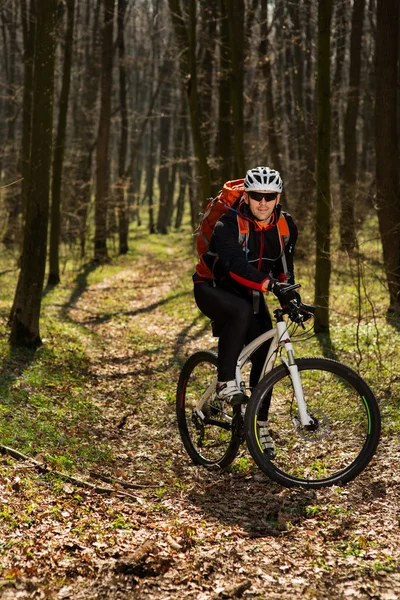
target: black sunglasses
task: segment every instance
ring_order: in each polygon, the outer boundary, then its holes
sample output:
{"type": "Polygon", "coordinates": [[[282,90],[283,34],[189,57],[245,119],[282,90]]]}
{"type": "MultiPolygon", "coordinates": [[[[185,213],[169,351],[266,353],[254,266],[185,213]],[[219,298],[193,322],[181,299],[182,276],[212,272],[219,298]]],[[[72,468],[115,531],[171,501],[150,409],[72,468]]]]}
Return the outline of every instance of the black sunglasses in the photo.
{"type": "Polygon", "coordinates": [[[249,192],[249,197],[257,202],[261,202],[263,198],[267,202],[269,202],[277,199],[277,193],[273,192],[274,193],[258,192],[249,192]]]}

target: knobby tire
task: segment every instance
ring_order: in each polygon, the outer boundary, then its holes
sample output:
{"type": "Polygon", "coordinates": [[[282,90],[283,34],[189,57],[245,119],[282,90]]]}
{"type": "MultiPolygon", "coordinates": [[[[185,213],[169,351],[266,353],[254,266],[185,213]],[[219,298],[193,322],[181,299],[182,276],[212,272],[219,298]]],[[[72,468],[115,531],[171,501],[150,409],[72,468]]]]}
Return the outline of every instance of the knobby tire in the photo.
{"type": "Polygon", "coordinates": [[[323,358],[303,358],[295,361],[299,370],[308,411],[316,418],[315,431],[306,431],[300,426],[296,402],[288,369],[285,365],[276,367],[260,381],[254,391],[246,410],[244,427],[247,444],[250,452],[259,468],[271,479],[286,487],[320,488],[348,483],[364,470],[374,455],[380,436],[380,415],[377,402],[367,383],[353,370],[339,362],[323,358]],[[260,446],[257,428],[257,415],[263,403],[271,396],[268,420],[269,430],[276,446],[276,457],[269,460],[260,446]]]}
{"type": "Polygon", "coordinates": [[[193,410],[195,406],[209,386],[216,382],[218,359],[215,353],[208,351],[201,351],[192,355],[186,362],[181,371],[177,388],[176,403],[176,410],[178,426],[181,438],[187,453],[195,464],[207,467],[217,466],[224,469],[231,464],[236,456],[241,442],[242,434],[241,412],[240,406],[232,408],[225,403],[221,403],[215,396],[215,389],[211,395],[210,399],[203,408],[205,420],[198,416],[193,410]]]}

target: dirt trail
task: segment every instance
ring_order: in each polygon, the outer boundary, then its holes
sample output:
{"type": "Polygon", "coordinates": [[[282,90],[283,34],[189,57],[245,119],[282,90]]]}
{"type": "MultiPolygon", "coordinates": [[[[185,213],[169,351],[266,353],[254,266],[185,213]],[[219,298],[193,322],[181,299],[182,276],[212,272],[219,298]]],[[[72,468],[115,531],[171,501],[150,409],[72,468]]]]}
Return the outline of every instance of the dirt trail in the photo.
{"type": "MultiPolygon", "coordinates": [[[[117,458],[105,473],[139,485],[156,486],[129,490],[138,501],[83,495],[83,503],[87,502],[98,514],[97,528],[88,516],[86,543],[76,542],[76,533],[68,533],[62,524],[64,540],[79,546],[66,565],[57,564],[57,578],[64,581],[60,590],[49,584],[47,597],[80,599],[189,598],[204,600],[220,598],[367,598],[394,600],[400,597],[399,548],[398,544],[400,475],[398,470],[399,446],[397,440],[383,439],[373,465],[355,482],[345,487],[314,492],[286,490],[266,480],[255,468],[234,469],[226,473],[211,472],[192,466],[182,447],[175,423],[174,397],[179,368],[178,358],[216,344],[200,318],[188,318],[171,309],[187,293],[178,286],[180,276],[164,263],[159,268],[152,263],[121,272],[88,289],[69,311],[70,318],[90,330],[96,342],[90,341],[90,381],[88,391],[102,409],[102,420],[93,437],[107,438],[117,458]],[[119,516],[122,527],[108,528],[110,514],[119,516]]],[[[45,597],[39,581],[30,591],[21,587],[21,597],[45,597]]]]}

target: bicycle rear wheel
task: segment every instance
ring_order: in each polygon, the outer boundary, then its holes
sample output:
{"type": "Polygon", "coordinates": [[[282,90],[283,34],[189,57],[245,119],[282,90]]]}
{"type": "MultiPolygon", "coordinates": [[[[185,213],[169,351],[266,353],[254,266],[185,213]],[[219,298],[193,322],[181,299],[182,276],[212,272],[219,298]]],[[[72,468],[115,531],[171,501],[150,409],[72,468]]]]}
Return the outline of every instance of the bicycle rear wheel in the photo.
{"type": "Polygon", "coordinates": [[[183,366],[179,379],[176,400],[176,409],[179,432],[184,445],[187,452],[195,464],[205,466],[217,465],[223,468],[231,464],[236,457],[241,441],[241,411],[240,406],[233,408],[228,404],[216,398],[217,366],[218,362],[217,355],[208,351],[202,351],[192,355],[183,366]],[[199,407],[199,403],[206,393],[207,399],[203,406],[199,407]]]}
{"type": "Polygon", "coordinates": [[[292,384],[287,367],[282,365],[274,369],[257,385],[246,410],[245,421],[245,434],[249,450],[260,469],[275,481],[286,487],[318,488],[342,484],[354,479],[368,464],[373,456],[379,440],[380,430],[380,413],[375,397],[367,384],[355,371],[336,361],[322,358],[304,358],[296,361],[299,371],[308,412],[315,420],[312,430],[307,430],[301,426],[292,384]],[[261,448],[257,429],[257,417],[262,405],[269,393],[271,398],[268,416],[268,427],[275,444],[276,456],[269,460],[261,448]]]}

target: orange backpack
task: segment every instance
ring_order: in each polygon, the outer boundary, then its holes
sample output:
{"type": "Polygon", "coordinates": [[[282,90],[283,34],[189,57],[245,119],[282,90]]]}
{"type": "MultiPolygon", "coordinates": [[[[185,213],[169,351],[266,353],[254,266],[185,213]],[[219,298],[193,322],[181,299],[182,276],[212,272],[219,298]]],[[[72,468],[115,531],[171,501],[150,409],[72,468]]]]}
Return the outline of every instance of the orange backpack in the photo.
{"type": "Polygon", "coordinates": [[[197,235],[196,248],[199,258],[208,251],[210,241],[216,223],[223,214],[227,213],[236,201],[243,195],[244,189],[244,179],[229,181],[225,183],[221,192],[207,204],[206,208],[204,213],[200,213],[200,222],[198,227],[192,235],[197,235]]]}

